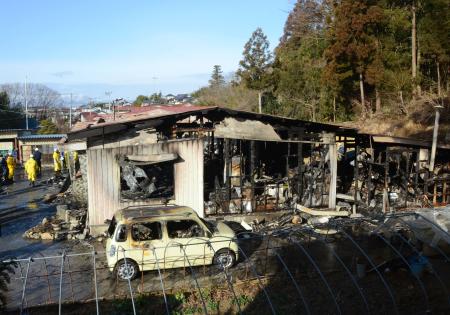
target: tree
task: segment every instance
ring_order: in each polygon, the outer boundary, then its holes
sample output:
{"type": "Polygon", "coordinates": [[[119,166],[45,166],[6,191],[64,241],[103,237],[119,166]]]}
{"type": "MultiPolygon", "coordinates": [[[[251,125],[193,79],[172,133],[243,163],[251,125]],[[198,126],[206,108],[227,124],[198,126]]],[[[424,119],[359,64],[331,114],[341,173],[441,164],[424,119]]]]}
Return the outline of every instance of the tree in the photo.
{"type": "Polygon", "coordinates": [[[322,72],[325,62],[323,55],[326,44],[324,37],[324,29],[326,13],[324,5],[317,1],[309,0],[299,0],[289,15],[284,28],[284,32],[279,45],[275,50],[274,75],[274,92],[281,104],[278,109],[282,115],[298,118],[316,120],[330,115],[326,104],[328,95],[321,81],[322,72]]]}
{"type": "Polygon", "coordinates": [[[239,68],[237,72],[238,75],[247,88],[258,91],[258,105],[259,112],[262,112],[262,93],[270,86],[272,55],[269,49],[269,43],[266,36],[263,32],[261,28],[257,28],[252,34],[250,38],[244,46],[243,57],[239,64],[239,68]]]}
{"type": "Polygon", "coordinates": [[[165,104],[166,102],[166,101],[163,97],[161,92],[157,93],[153,93],[148,99],[148,101],[152,104],[165,104]]]}
{"type": "Polygon", "coordinates": [[[435,90],[440,98],[442,94],[442,73],[447,76],[449,72],[444,70],[449,68],[450,58],[450,23],[449,0],[429,0],[427,1],[421,1],[420,8],[420,19],[417,24],[418,34],[417,38],[420,44],[421,66],[424,72],[429,74],[428,80],[424,82],[432,90],[436,86],[435,90]]]}
{"type": "MultiPolygon", "coordinates": [[[[383,11],[377,4],[377,0],[352,1],[354,0],[342,0],[335,6],[333,14],[334,15],[328,32],[329,44],[325,52],[327,63],[324,74],[324,81],[332,82],[332,86],[347,86],[340,91],[353,91],[352,85],[355,81],[359,83],[360,97],[360,101],[363,113],[372,112],[371,108],[367,109],[365,83],[367,83],[377,90],[383,71],[383,66],[382,59],[380,55],[380,44],[377,36],[384,18],[383,11]]],[[[351,94],[347,96],[347,102],[352,98],[351,94]]]]}
{"type": "Polygon", "coordinates": [[[222,70],[220,65],[214,65],[213,70],[211,77],[211,78],[209,81],[209,86],[215,88],[223,86],[225,83],[225,81],[222,70]]]}
{"type": "Polygon", "coordinates": [[[25,127],[25,118],[23,113],[20,107],[12,107],[10,103],[10,99],[7,92],[3,91],[4,92],[0,92],[0,125],[2,129],[17,129],[25,127]]]}
{"type": "Polygon", "coordinates": [[[58,127],[50,120],[52,119],[44,119],[46,120],[41,120],[40,123],[39,127],[38,134],[55,134],[59,132],[58,127]]]}
{"type": "MultiPolygon", "coordinates": [[[[28,113],[34,113],[34,116],[38,119],[47,119],[49,114],[49,109],[60,106],[62,103],[61,95],[56,91],[43,84],[37,83],[27,83],[27,94],[26,94],[28,109],[28,113]]],[[[25,107],[25,85],[21,83],[9,83],[0,85],[0,90],[8,93],[10,101],[11,107],[25,107]]]]}
{"type": "Polygon", "coordinates": [[[142,106],[142,103],[150,101],[149,97],[144,95],[138,95],[136,98],[136,99],[133,103],[134,106],[142,106]]]}
{"type": "Polygon", "coordinates": [[[5,109],[9,108],[9,106],[10,102],[8,93],[4,91],[3,91],[1,92],[0,93],[0,109],[5,109]]]}
{"type": "Polygon", "coordinates": [[[216,87],[207,86],[200,89],[192,94],[198,104],[202,105],[215,106],[219,105],[224,107],[249,111],[254,111],[258,108],[257,97],[257,92],[249,89],[244,85],[236,82],[232,82],[216,87]]]}

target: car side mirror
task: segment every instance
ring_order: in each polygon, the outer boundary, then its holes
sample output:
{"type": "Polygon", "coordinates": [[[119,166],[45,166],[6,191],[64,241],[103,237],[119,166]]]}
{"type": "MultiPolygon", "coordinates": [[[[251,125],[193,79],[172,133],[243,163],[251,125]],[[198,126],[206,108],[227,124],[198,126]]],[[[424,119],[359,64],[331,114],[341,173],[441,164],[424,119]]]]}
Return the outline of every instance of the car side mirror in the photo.
{"type": "Polygon", "coordinates": [[[212,237],[212,233],[211,232],[207,230],[206,232],[205,230],[206,236],[206,237],[211,238],[212,237]]]}

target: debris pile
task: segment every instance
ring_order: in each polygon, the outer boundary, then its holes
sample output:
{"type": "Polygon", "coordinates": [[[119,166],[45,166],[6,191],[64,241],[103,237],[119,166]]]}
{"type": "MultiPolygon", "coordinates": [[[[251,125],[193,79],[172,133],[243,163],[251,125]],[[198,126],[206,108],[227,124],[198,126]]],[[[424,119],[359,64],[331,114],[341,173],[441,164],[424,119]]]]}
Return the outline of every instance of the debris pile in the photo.
{"type": "Polygon", "coordinates": [[[329,210],[311,209],[298,204],[295,205],[295,210],[283,214],[274,220],[271,221],[254,219],[249,225],[244,221],[240,223],[246,230],[250,230],[254,232],[269,232],[272,230],[278,229],[281,227],[287,227],[295,225],[307,225],[315,229],[319,233],[321,232],[320,227],[329,222],[332,217],[350,217],[350,212],[345,210],[335,211],[329,210]]]}
{"type": "Polygon", "coordinates": [[[86,219],[87,211],[85,208],[75,209],[69,209],[68,205],[58,205],[56,215],[48,218],[44,218],[40,224],[26,231],[23,235],[24,238],[46,240],[85,239],[88,233],[86,226],[86,219]]]}

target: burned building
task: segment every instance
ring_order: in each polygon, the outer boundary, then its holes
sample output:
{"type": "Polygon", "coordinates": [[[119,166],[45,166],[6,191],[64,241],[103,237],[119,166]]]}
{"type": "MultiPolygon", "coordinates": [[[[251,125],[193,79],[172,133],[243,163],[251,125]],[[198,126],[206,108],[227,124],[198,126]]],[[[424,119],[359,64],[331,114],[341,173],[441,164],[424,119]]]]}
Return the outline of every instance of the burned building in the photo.
{"type": "MultiPolygon", "coordinates": [[[[359,134],[356,129],[333,125],[213,107],[184,105],[168,107],[165,111],[155,110],[138,117],[93,125],[87,128],[69,133],[65,150],[76,150],[86,157],[86,166],[82,171],[87,179],[88,193],[89,221],[91,228],[99,226],[117,210],[126,206],[159,203],[174,203],[191,207],[203,217],[217,215],[262,213],[293,209],[298,204],[311,208],[352,208],[355,213],[358,207],[384,207],[391,192],[391,161],[395,162],[393,149],[399,143],[386,143],[371,135],[359,134]]],[[[412,145],[414,151],[404,150],[407,160],[400,159],[401,170],[420,170],[423,156],[420,149],[428,144],[412,145]]],[[[422,186],[431,178],[418,175],[407,175],[408,196],[410,182],[422,186]]]]}
{"type": "Polygon", "coordinates": [[[431,155],[430,151],[431,143],[419,140],[406,138],[376,135],[360,134],[357,149],[358,162],[353,174],[358,180],[353,182],[354,187],[356,182],[357,189],[353,188],[354,196],[361,206],[369,210],[376,210],[384,212],[402,208],[423,207],[430,207],[448,204],[450,200],[450,145],[442,144],[438,145],[437,155],[433,157],[435,166],[431,169],[430,163],[431,155]]]}

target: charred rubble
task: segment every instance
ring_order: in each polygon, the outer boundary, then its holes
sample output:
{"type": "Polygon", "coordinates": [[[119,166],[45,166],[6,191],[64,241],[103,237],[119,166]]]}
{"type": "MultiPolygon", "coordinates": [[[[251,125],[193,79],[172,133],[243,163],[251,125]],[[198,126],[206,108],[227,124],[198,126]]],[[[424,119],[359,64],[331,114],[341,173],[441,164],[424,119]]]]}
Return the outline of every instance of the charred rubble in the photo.
{"type": "Polygon", "coordinates": [[[123,156],[118,156],[118,162],[120,167],[121,181],[121,197],[125,200],[133,200],[153,198],[169,198],[173,196],[173,163],[169,162],[164,162],[152,164],[143,162],[130,161],[129,159],[123,156]]]}
{"type": "Polygon", "coordinates": [[[81,147],[88,161],[87,174],[89,184],[89,224],[100,227],[118,209],[132,205],[171,202],[191,207],[202,216],[215,216],[261,214],[284,210],[289,211],[298,210],[299,206],[326,211],[330,210],[351,215],[385,212],[414,207],[446,204],[450,201],[449,154],[450,146],[439,145],[434,171],[430,171],[430,143],[418,140],[358,133],[357,129],[214,107],[171,107],[171,113],[96,126],[68,134],[68,146],[81,147]]]}

